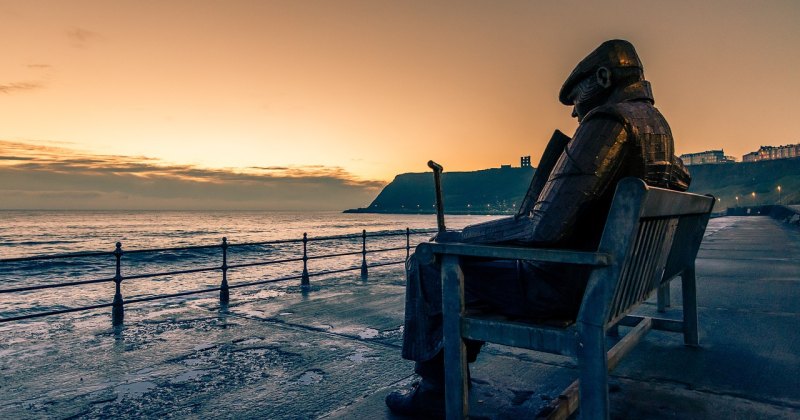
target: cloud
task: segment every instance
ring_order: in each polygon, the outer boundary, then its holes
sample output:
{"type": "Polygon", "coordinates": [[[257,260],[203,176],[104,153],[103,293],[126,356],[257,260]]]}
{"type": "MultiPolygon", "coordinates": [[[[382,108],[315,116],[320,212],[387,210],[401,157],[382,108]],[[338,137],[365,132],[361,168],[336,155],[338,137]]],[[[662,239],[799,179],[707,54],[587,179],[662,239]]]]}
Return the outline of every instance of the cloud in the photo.
{"type": "Polygon", "coordinates": [[[0,156],[0,160],[22,161],[28,161],[33,160],[35,159],[30,157],[14,156],[0,156]]]}
{"type": "Polygon", "coordinates": [[[79,48],[83,48],[96,39],[100,38],[100,34],[83,28],[75,27],[67,30],[67,38],[71,41],[72,45],[79,48]]]}
{"type": "Polygon", "coordinates": [[[34,90],[39,89],[44,87],[43,83],[37,82],[11,82],[13,83],[0,84],[0,93],[9,94],[17,92],[21,92],[34,90]]]}
{"type": "Polygon", "coordinates": [[[58,146],[0,140],[0,209],[216,209],[277,210],[338,210],[366,205],[385,184],[381,181],[363,180],[338,167],[315,166],[286,166],[215,169],[188,165],[170,164],[154,158],[104,155],[96,155],[58,146]]]}
{"type": "MultiPolygon", "coordinates": [[[[41,89],[45,87],[45,82],[36,80],[30,81],[4,83],[0,85],[0,93],[8,94],[31,91],[41,89]]],[[[53,68],[50,64],[37,63],[27,64],[26,67],[37,75],[36,78],[46,80],[50,78],[49,70],[53,68]]]]}
{"type": "Polygon", "coordinates": [[[264,167],[254,166],[248,168],[252,169],[268,171],[280,171],[289,169],[289,167],[281,166],[276,166],[264,167]]]}

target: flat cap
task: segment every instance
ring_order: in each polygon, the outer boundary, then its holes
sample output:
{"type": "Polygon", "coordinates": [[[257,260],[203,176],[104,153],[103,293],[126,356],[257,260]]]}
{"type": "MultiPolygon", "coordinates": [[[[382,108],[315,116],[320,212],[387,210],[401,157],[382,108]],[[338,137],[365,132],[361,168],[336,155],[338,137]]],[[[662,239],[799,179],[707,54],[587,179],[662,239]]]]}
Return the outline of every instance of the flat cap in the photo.
{"type": "Polygon", "coordinates": [[[625,40],[616,39],[607,41],[602,44],[583,59],[574,69],[564,83],[559,94],[559,99],[562,104],[567,105],[573,105],[573,103],[568,97],[575,85],[594,72],[601,66],[609,69],[618,68],[635,67],[643,69],[642,64],[632,44],[625,40]]]}

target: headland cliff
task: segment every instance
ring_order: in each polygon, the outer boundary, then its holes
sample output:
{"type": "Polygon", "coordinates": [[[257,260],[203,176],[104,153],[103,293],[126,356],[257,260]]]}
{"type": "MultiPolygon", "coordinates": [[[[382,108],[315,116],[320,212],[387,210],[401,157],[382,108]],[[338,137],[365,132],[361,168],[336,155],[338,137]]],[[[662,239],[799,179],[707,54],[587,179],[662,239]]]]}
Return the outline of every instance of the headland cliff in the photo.
{"type": "MultiPolygon", "coordinates": [[[[718,198],[718,210],[730,207],[780,203],[787,204],[800,204],[800,158],[752,162],[694,165],[688,167],[692,177],[690,192],[701,194],[711,194],[718,198]]],[[[442,177],[443,200],[446,212],[452,214],[512,214],[521,201],[535,172],[535,167],[505,167],[467,172],[445,172],[442,177]]],[[[345,211],[357,213],[435,213],[435,194],[432,173],[408,173],[397,175],[368,206],[345,211]]]]}

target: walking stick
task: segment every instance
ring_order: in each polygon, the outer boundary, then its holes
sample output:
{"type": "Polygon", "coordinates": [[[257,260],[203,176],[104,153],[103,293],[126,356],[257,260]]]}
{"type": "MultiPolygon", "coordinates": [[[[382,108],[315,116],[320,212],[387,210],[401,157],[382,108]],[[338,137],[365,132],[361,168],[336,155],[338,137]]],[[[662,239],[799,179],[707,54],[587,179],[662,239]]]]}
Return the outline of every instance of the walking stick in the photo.
{"type": "Polygon", "coordinates": [[[428,160],[428,166],[433,170],[436,195],[437,226],[440,233],[445,232],[446,229],[444,219],[444,209],[442,197],[441,178],[441,174],[443,170],[443,167],[432,160],[428,160]]]}

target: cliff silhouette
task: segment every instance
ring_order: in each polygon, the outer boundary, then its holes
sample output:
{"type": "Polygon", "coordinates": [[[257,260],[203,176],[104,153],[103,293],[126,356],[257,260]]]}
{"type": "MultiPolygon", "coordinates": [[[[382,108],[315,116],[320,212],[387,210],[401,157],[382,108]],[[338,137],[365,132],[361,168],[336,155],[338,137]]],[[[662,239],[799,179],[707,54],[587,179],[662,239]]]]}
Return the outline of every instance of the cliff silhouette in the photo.
{"type": "MultiPolygon", "coordinates": [[[[522,168],[497,168],[466,172],[443,172],[442,179],[443,199],[446,212],[452,214],[504,214],[513,212],[522,200],[535,171],[531,166],[522,168]]],[[[432,172],[424,173],[408,173],[397,175],[393,181],[384,188],[368,207],[348,210],[345,212],[384,213],[435,213],[435,193],[432,172]]]]}
{"type": "MultiPolygon", "coordinates": [[[[716,211],[730,207],[779,203],[779,198],[783,204],[800,204],[800,157],[770,161],[693,165],[688,167],[693,180],[688,191],[700,194],[711,194],[720,199],[716,211]],[[776,188],[781,185],[781,194],[776,188]]],[[[444,172],[442,178],[443,198],[446,214],[512,214],[520,203],[534,173],[535,167],[486,169],[470,172],[444,172]]],[[[394,178],[367,207],[344,211],[359,213],[417,213],[426,214],[435,213],[435,196],[432,172],[399,174],[394,178]]]]}

